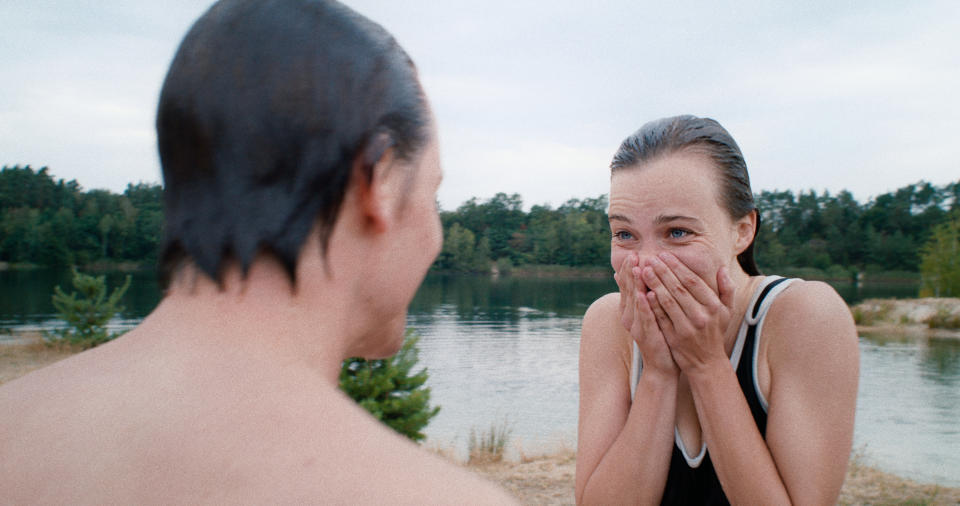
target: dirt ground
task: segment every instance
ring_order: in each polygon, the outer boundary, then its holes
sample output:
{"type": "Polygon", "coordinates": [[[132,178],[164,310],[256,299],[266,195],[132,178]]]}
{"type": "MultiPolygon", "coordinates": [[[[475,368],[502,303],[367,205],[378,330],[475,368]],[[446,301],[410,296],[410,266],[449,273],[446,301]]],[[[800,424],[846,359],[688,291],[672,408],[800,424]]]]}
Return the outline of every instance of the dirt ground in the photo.
{"type": "MultiPolygon", "coordinates": [[[[480,464],[466,464],[467,468],[499,484],[527,505],[573,505],[574,501],[575,451],[561,450],[552,454],[532,457],[521,456],[515,461],[488,462],[480,464]]],[[[861,505],[927,504],[932,505],[960,505],[960,489],[919,483],[886,473],[864,464],[862,455],[855,454],[851,461],[845,483],[839,500],[840,504],[861,505]]],[[[43,343],[38,335],[26,335],[11,344],[0,343],[0,385],[71,355],[73,350],[52,348],[43,343]]]]}

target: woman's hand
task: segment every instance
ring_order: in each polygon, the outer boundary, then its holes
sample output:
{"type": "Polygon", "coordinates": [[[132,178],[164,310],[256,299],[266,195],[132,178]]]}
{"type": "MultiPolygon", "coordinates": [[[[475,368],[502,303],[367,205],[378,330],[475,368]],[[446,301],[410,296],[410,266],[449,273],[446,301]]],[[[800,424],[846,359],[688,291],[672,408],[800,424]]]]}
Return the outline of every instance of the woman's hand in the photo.
{"type": "Polygon", "coordinates": [[[729,360],[725,348],[725,335],[730,323],[733,311],[735,288],[725,267],[720,268],[717,273],[718,294],[702,279],[672,254],[662,253],[656,258],[650,259],[642,269],[641,280],[651,290],[646,293],[645,299],[655,318],[658,327],[664,337],[676,364],[689,375],[720,364],[729,365],[729,360]]]}
{"type": "Polygon", "coordinates": [[[645,295],[646,287],[641,278],[638,255],[630,254],[624,260],[614,277],[620,290],[620,302],[619,309],[621,323],[638,345],[643,361],[643,370],[654,374],[661,373],[675,375],[679,374],[679,368],[673,357],[661,330],[654,312],[645,295]]]}

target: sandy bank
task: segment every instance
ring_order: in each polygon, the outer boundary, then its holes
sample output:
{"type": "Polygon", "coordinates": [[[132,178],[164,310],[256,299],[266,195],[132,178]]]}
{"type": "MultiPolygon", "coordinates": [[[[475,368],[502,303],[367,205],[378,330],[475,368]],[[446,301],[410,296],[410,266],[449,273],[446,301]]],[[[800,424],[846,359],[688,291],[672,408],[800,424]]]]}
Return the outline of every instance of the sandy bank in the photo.
{"type": "Polygon", "coordinates": [[[850,307],[857,325],[858,332],[870,334],[882,334],[903,337],[932,338],[960,338],[960,318],[960,298],[921,298],[917,299],[869,299],[850,307]],[[930,328],[930,320],[957,323],[948,325],[956,328],[930,328]]]}

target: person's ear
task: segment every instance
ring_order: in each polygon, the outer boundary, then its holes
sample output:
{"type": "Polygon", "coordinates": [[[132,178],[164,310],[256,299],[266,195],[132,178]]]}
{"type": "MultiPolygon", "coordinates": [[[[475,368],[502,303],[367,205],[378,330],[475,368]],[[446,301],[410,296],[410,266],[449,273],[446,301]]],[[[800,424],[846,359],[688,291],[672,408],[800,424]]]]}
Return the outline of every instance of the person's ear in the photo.
{"type": "Polygon", "coordinates": [[[735,244],[736,254],[738,255],[744,252],[753,241],[757,231],[759,219],[758,211],[755,208],[734,223],[736,237],[735,244]]]}
{"type": "Polygon", "coordinates": [[[385,133],[379,133],[374,135],[354,160],[352,171],[353,183],[357,189],[360,209],[365,222],[376,232],[383,232],[396,217],[397,199],[401,197],[397,182],[397,169],[393,167],[396,160],[392,137],[385,133]]]}

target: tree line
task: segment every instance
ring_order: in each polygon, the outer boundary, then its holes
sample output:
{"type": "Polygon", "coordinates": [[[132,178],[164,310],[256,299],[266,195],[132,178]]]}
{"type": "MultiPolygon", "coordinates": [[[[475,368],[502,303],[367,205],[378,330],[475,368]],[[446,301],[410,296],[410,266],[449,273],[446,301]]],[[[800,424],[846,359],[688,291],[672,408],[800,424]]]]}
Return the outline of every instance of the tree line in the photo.
{"type": "MultiPolygon", "coordinates": [[[[960,215],[960,181],[939,186],[921,181],[881,195],[863,204],[857,202],[848,190],[834,195],[826,191],[764,191],[754,196],[761,215],[761,227],[756,246],[756,257],[761,268],[770,271],[785,268],[807,267],[818,269],[833,277],[850,277],[857,271],[918,271],[923,247],[936,227],[960,215]]],[[[607,197],[569,200],[557,208],[535,205],[525,213],[520,195],[499,193],[483,203],[473,198],[452,211],[440,212],[446,241],[434,268],[462,272],[486,272],[493,263],[507,268],[532,264],[579,266],[609,266],[610,232],[606,213],[607,197]]]]}
{"type": "Polygon", "coordinates": [[[102,261],[155,262],[163,222],[162,187],[156,184],[129,184],[122,194],[98,189],[84,191],[77,181],[55,180],[46,167],[36,171],[29,166],[4,166],[0,172],[0,261],[54,266],[87,265],[102,261]]]}
{"type": "MultiPolygon", "coordinates": [[[[757,258],[761,268],[772,271],[786,267],[810,267],[836,273],[848,273],[852,270],[881,271],[919,271],[922,247],[930,239],[933,229],[960,214],[960,180],[941,186],[919,182],[876,197],[861,205],[848,190],[835,194],[812,191],[764,191],[756,195],[762,223],[757,242],[757,258]]],[[[35,171],[29,166],[4,166],[0,173],[0,261],[57,266],[129,261],[150,264],[155,262],[163,223],[162,186],[155,184],[129,184],[121,195],[105,190],[85,190],[75,181],[56,180],[45,167],[35,171]]],[[[606,216],[607,197],[572,199],[559,206],[534,205],[526,212],[520,195],[500,193],[484,201],[472,198],[453,210],[441,210],[445,242],[433,269],[456,272],[488,272],[494,264],[501,270],[531,265],[606,266],[609,261],[610,233],[606,216]]]]}

